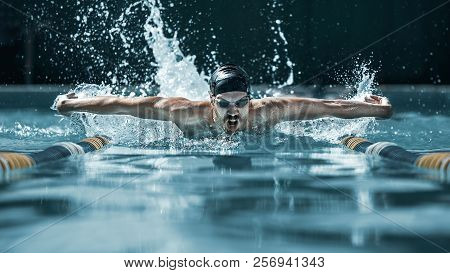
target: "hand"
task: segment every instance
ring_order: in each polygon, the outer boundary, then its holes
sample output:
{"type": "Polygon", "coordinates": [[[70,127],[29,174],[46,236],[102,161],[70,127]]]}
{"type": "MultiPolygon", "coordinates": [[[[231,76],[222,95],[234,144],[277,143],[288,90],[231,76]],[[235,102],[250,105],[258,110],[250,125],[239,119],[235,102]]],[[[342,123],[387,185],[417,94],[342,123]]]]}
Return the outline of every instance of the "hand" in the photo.
{"type": "Polygon", "coordinates": [[[379,105],[381,108],[382,106],[382,118],[388,118],[392,116],[392,106],[387,98],[385,97],[373,95],[369,95],[365,97],[365,102],[372,104],[379,105]]]}
{"type": "Polygon", "coordinates": [[[74,92],[70,92],[65,95],[67,98],[68,99],[74,99],[78,98],[76,94],[74,92]]]}
{"type": "Polygon", "coordinates": [[[385,97],[383,97],[375,95],[369,95],[365,97],[365,102],[371,103],[374,104],[386,105],[390,105],[389,100],[385,97]]]}
{"type": "Polygon", "coordinates": [[[68,110],[67,103],[69,100],[78,98],[74,92],[69,92],[71,93],[66,93],[68,94],[58,96],[56,104],[56,109],[58,112],[59,113],[63,115],[69,115],[70,113],[68,110]]]}

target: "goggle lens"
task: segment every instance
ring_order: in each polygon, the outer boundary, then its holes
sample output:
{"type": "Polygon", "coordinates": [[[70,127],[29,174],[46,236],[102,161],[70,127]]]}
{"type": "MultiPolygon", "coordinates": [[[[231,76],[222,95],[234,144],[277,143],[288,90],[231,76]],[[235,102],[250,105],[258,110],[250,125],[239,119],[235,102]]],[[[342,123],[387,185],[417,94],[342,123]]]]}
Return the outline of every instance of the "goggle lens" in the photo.
{"type": "MultiPolygon", "coordinates": [[[[245,97],[235,102],[234,103],[235,106],[240,108],[243,107],[249,103],[249,97],[245,97]]],[[[223,99],[219,99],[217,100],[216,100],[219,106],[219,107],[226,108],[232,103],[228,101],[223,99]]]]}

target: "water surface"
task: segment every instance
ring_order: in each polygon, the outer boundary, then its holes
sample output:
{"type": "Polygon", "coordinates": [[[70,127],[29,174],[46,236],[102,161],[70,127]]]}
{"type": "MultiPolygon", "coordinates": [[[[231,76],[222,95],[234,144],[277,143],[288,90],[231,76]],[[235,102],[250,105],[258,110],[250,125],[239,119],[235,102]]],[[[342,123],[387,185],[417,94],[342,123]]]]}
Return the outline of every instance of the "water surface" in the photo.
{"type": "MultiPolygon", "coordinates": [[[[200,140],[185,139],[174,144],[156,140],[141,145],[117,143],[102,151],[46,164],[12,174],[8,179],[3,178],[0,190],[0,250],[12,252],[361,252],[416,252],[421,251],[440,252],[450,250],[450,207],[450,190],[446,180],[432,172],[350,151],[337,144],[299,134],[299,130],[292,130],[296,135],[287,135],[283,127],[267,136],[252,136],[243,138],[200,140]]],[[[86,136],[74,125],[46,110],[20,109],[0,111],[0,150],[30,152],[43,149],[58,141],[78,141],[86,136]]],[[[365,137],[373,141],[393,141],[408,149],[427,149],[448,148],[448,141],[450,117],[443,115],[422,115],[415,113],[397,113],[392,119],[372,122],[365,131],[365,137]]]]}

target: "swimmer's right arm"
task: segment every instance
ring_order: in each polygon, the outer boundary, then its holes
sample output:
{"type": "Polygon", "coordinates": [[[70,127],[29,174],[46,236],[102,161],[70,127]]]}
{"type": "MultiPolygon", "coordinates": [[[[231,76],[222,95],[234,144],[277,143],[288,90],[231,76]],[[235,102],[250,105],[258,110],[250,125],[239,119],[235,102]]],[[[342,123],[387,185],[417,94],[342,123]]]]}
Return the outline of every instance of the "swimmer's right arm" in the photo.
{"type": "Polygon", "coordinates": [[[122,98],[114,96],[102,96],[87,98],[76,98],[73,94],[68,94],[65,99],[58,100],[56,108],[60,114],[69,115],[73,112],[86,112],[105,115],[129,115],[145,119],[149,119],[178,122],[188,122],[188,119],[194,119],[203,113],[204,107],[202,107],[204,103],[191,101],[187,99],[179,97],[166,98],[162,97],[149,97],[127,98],[122,98]]]}

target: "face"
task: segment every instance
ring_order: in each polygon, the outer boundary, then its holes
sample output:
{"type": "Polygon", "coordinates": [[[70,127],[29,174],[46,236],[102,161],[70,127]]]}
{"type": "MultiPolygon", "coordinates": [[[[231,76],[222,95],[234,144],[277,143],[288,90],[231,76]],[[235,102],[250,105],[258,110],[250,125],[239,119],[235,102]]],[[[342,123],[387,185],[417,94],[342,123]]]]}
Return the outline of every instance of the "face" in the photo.
{"type": "Polygon", "coordinates": [[[229,92],[217,95],[212,97],[212,104],[214,108],[215,115],[215,119],[216,123],[223,127],[226,132],[231,134],[236,132],[240,128],[242,128],[247,121],[248,117],[249,110],[250,100],[246,92],[237,91],[235,92],[229,92]]]}

